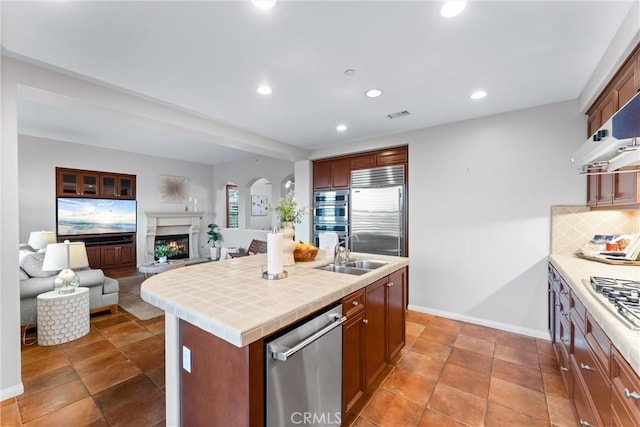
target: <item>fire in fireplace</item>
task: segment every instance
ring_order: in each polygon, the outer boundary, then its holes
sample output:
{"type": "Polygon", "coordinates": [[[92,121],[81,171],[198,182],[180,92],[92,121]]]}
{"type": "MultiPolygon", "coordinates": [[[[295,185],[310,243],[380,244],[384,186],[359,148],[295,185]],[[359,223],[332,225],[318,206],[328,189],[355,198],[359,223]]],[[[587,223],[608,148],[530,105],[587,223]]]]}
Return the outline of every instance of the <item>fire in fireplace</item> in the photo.
{"type": "Polygon", "coordinates": [[[185,259],[189,258],[189,234],[178,234],[176,235],[164,235],[155,237],[154,248],[159,246],[164,245],[177,250],[175,254],[167,258],[170,259],[185,259]]]}

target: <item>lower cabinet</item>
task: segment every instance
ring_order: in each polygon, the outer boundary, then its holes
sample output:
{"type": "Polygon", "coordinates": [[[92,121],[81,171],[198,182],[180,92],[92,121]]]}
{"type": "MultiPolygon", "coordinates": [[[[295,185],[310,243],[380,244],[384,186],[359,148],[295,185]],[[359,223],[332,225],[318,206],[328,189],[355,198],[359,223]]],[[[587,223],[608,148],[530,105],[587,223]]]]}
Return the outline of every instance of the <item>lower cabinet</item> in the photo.
{"type": "Polygon", "coordinates": [[[85,243],[88,261],[91,268],[98,269],[129,267],[136,265],[136,234],[125,234],[123,235],[100,237],[86,237],[80,236],[68,239],[72,241],[81,241],[85,243]]]}
{"type": "Polygon", "coordinates": [[[560,368],[567,390],[580,424],[584,426],[640,426],[640,378],[628,364],[582,303],[553,266],[549,264],[548,284],[549,288],[549,330],[560,368]]]}
{"type": "Polygon", "coordinates": [[[362,405],[368,393],[374,392],[380,374],[400,351],[405,343],[406,267],[375,282],[343,299],[343,312],[348,319],[343,326],[343,421],[348,424],[349,417],[353,418],[362,405]]]}

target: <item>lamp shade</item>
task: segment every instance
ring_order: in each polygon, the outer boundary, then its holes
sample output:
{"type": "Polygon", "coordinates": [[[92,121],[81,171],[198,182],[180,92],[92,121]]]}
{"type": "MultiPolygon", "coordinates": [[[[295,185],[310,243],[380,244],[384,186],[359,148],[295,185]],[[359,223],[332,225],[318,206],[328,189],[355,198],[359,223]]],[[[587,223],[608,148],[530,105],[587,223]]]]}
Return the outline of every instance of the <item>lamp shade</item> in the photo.
{"type": "Polygon", "coordinates": [[[28,244],[34,249],[38,250],[46,248],[48,244],[56,243],[56,233],[49,231],[35,231],[30,233],[28,244]]]}
{"type": "Polygon", "coordinates": [[[69,242],[68,240],[63,243],[48,244],[42,267],[43,270],[48,271],[52,271],[66,269],[72,269],[86,267],[89,265],[88,259],[84,242],[69,242]]]}

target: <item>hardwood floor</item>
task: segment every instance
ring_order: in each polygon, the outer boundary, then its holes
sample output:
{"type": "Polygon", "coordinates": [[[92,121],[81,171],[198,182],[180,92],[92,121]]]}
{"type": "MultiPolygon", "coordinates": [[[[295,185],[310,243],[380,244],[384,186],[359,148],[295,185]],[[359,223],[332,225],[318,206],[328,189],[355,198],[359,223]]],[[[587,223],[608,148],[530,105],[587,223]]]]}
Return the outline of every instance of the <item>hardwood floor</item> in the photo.
{"type": "MultiPolygon", "coordinates": [[[[548,342],[488,328],[410,311],[407,318],[407,345],[385,371],[379,387],[354,420],[353,426],[574,426],[578,424],[573,414],[551,346],[548,342]]],[[[60,346],[42,347],[35,344],[22,347],[22,365],[25,394],[3,401],[0,408],[0,426],[160,426],[165,424],[164,343],[164,317],[142,322],[125,311],[115,314],[101,314],[92,316],[90,334],[80,339],[60,346]]],[[[26,339],[35,339],[35,333],[31,332],[26,339]]]]}

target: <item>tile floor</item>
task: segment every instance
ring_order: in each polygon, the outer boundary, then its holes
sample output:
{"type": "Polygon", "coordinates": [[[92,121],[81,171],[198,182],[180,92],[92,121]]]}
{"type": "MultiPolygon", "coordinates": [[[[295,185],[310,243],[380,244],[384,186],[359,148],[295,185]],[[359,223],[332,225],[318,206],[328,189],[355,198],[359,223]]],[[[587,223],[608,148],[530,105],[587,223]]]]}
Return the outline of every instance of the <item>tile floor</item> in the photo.
{"type": "MultiPolygon", "coordinates": [[[[370,398],[352,425],[357,426],[577,426],[550,343],[544,341],[416,312],[409,312],[407,318],[407,345],[384,372],[380,387],[370,398]]],[[[164,317],[142,322],[124,311],[119,313],[93,316],[90,334],[74,342],[52,347],[23,346],[22,357],[25,394],[3,401],[0,410],[0,425],[5,426],[152,426],[165,424],[164,385],[164,317]]]]}

